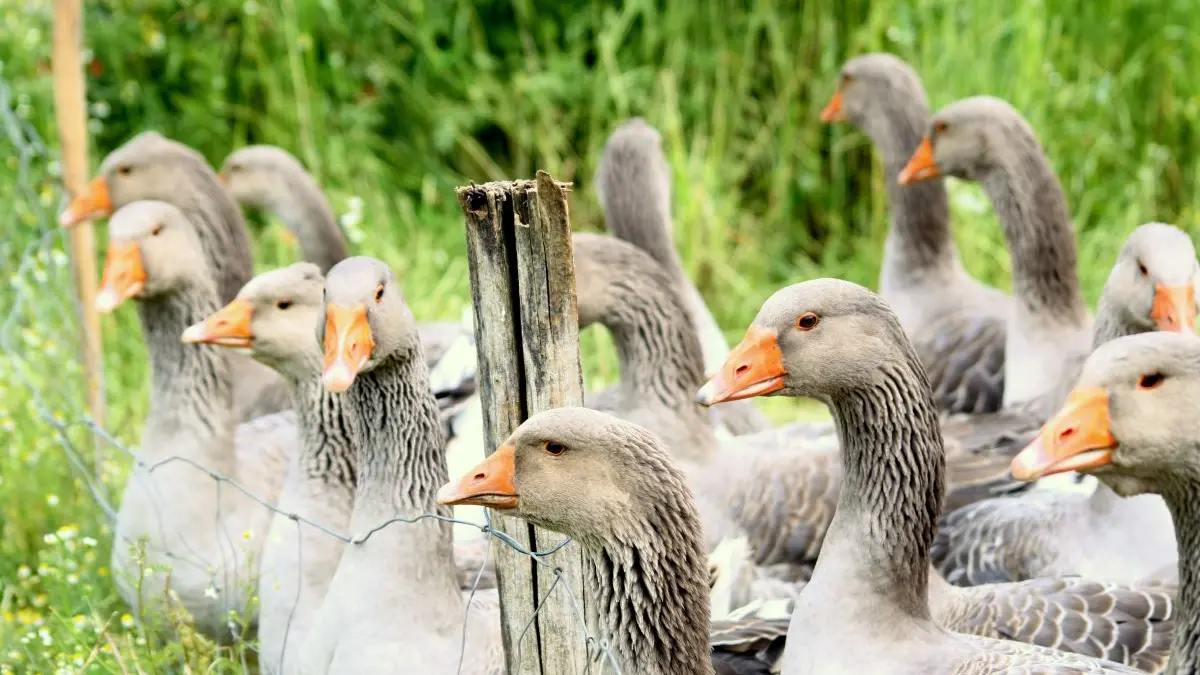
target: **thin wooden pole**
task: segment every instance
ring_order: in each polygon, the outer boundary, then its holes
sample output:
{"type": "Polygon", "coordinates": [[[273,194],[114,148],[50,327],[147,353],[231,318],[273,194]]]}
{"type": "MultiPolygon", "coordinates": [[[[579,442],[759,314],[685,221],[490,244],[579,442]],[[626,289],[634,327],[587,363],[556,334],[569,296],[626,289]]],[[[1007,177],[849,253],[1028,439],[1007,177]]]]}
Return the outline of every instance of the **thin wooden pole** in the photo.
{"type": "MultiPolygon", "coordinates": [[[[64,182],[68,195],[78,194],[86,185],[88,178],[85,83],[81,51],[83,21],[81,0],[55,0],[53,35],[53,84],[58,132],[61,150],[64,182]]],[[[106,420],[100,323],[95,307],[97,277],[94,255],[93,230],[88,220],[69,229],[67,233],[76,291],[76,307],[81,333],[81,354],[85,372],[88,408],[93,419],[102,427],[106,420]]]]}
{"type": "MultiPolygon", "coordinates": [[[[458,198],[466,220],[472,298],[474,306],[486,449],[489,455],[523,420],[540,411],[556,407],[582,405],[583,391],[578,342],[578,325],[571,237],[566,197],[569,184],[556,183],[548,174],[539,170],[537,181],[500,182],[458,188],[458,198]]],[[[587,672],[589,661],[589,598],[584,582],[582,549],[573,542],[545,558],[543,566],[503,545],[494,545],[507,667],[509,675],[547,675],[587,672]]],[[[553,550],[565,537],[491,511],[493,526],[533,551],[553,550]]]]}

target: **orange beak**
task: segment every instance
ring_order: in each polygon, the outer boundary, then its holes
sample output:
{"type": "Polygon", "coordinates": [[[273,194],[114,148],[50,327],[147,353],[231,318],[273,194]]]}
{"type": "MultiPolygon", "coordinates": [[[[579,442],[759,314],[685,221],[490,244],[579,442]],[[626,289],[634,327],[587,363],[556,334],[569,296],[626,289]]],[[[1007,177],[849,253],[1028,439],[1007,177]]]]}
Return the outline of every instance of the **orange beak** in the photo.
{"type": "Polygon", "coordinates": [[[375,346],[368,319],[365,306],[359,304],[349,308],[331,305],[326,306],[326,322],[324,344],[323,383],[326,388],[335,393],[343,392],[351,386],[356,376],[367,363],[375,346]]]}
{"type": "Polygon", "coordinates": [[[846,118],[842,108],[842,95],[840,90],[834,93],[830,101],[820,114],[820,121],[824,123],[846,122],[846,118]]]}
{"type": "Polygon", "coordinates": [[[784,386],[783,377],[787,375],[776,332],[751,325],[747,330],[745,337],[731,352],[721,370],[697,392],[696,401],[702,405],[708,406],[718,403],[765,395],[781,390],[784,386]]]}
{"type": "Polygon", "coordinates": [[[1011,463],[1010,470],[1015,479],[1029,481],[1045,476],[1070,471],[1082,471],[1110,464],[1117,441],[1111,434],[1107,391],[1101,388],[1077,388],[1069,396],[1062,410],[1045,425],[1037,437],[1011,463]]]}
{"type": "Polygon", "coordinates": [[[109,216],[112,212],[113,208],[107,184],[103,177],[97,177],[86,186],[83,191],[72,199],[67,208],[59,217],[59,224],[64,227],[71,227],[85,220],[109,216]]]}
{"type": "Polygon", "coordinates": [[[247,349],[253,345],[253,336],[251,326],[255,306],[249,301],[244,299],[235,299],[223,308],[202,321],[189,327],[181,334],[181,342],[188,343],[209,344],[226,347],[247,349]]]}
{"type": "Polygon", "coordinates": [[[928,136],[925,136],[907,164],[898,177],[898,184],[906,185],[938,177],[940,172],[934,160],[932,144],[928,136]]]}
{"type": "Polygon", "coordinates": [[[95,299],[95,307],[99,313],[109,313],[130,298],[137,296],[144,288],[146,277],[139,248],[134,241],[111,242],[106,253],[105,264],[99,291],[95,299]]]}
{"type": "Polygon", "coordinates": [[[1161,331],[1169,331],[1196,334],[1196,322],[1197,314],[1195,298],[1195,287],[1191,284],[1176,286],[1167,286],[1160,283],[1156,287],[1154,300],[1151,313],[1151,317],[1161,331]]]}
{"type": "Polygon", "coordinates": [[[519,496],[514,482],[515,466],[515,451],[511,442],[505,442],[483,461],[457,481],[451,481],[440,488],[437,495],[437,502],[442,505],[477,505],[500,509],[516,509],[519,504],[519,496]]]}

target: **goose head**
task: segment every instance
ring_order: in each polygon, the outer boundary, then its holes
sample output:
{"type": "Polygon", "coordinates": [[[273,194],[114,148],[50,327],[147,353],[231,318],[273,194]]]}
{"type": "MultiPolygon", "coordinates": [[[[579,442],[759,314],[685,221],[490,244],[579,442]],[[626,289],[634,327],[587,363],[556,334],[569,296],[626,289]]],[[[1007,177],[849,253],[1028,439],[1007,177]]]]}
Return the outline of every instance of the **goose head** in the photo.
{"type": "Polygon", "coordinates": [[[285,176],[302,174],[306,171],[296,158],[281,148],[265,145],[255,145],[238,149],[225,158],[219,173],[219,177],[236,201],[243,205],[259,208],[267,208],[290,193],[285,176]]]}
{"type": "Polygon", "coordinates": [[[320,355],[320,346],[312,334],[322,310],[324,279],[316,265],[305,261],[257,275],[240,290],[237,298],[215,313],[185,330],[182,336],[184,342],[216,345],[245,352],[257,360],[282,371],[292,362],[306,363],[320,355]]]}
{"type": "Polygon", "coordinates": [[[360,256],[345,259],[333,267],[326,276],[322,311],[317,323],[317,337],[324,347],[322,384],[334,392],[343,392],[352,385],[357,375],[373,369],[386,362],[411,360],[420,353],[420,343],[416,323],[405,301],[399,284],[388,266],[375,258],[360,256]]]}
{"type": "Polygon", "coordinates": [[[855,57],[847,61],[840,70],[837,88],[828,103],[820,114],[820,120],[825,123],[848,122],[863,130],[886,129],[888,110],[906,107],[916,102],[924,117],[928,115],[927,98],[919,77],[909,64],[894,55],[886,53],[871,53],[855,57]]]}
{"type": "Polygon", "coordinates": [[[1077,384],[1060,411],[1048,421],[1034,441],[1013,460],[1011,469],[1013,476],[1024,481],[1073,470],[1091,473],[1124,496],[1162,491],[1164,479],[1182,468],[1200,477],[1200,340],[1192,335],[1159,331],[1120,337],[1097,348],[1088,359],[1077,384]]]}
{"type": "Polygon", "coordinates": [[[445,505],[479,505],[506,511],[536,524],[563,533],[587,544],[646,529],[638,524],[662,518],[663,510],[654,506],[659,501],[684,499],[690,503],[692,497],[682,472],[675,468],[658,438],[643,427],[594,410],[568,407],[539,412],[521,424],[495,452],[458,480],[449,482],[438,491],[438,503],[445,505]]]}
{"type": "Polygon", "coordinates": [[[778,395],[812,397],[828,402],[829,397],[840,391],[854,388],[871,379],[872,371],[864,371],[862,363],[886,363],[896,360],[908,342],[893,313],[881,298],[860,285],[838,279],[818,279],[789,286],[776,292],[764,303],[741,341],[732,351],[720,371],[697,393],[697,402],[706,405],[765,395],[778,395]]]}
{"type": "Polygon", "coordinates": [[[204,278],[207,273],[206,262],[200,251],[198,237],[192,224],[178,208],[164,202],[150,201],[135,201],[114,212],[108,227],[108,244],[101,283],[95,302],[98,312],[109,313],[131,298],[147,298],[174,292],[183,285],[204,278]]]}
{"type": "Polygon", "coordinates": [[[1028,144],[1036,147],[1040,156],[1040,145],[1034,132],[1022,116],[1008,102],[989,96],[975,96],[951,103],[934,114],[924,137],[906,166],[898,176],[898,182],[903,185],[947,175],[966,180],[979,181],[996,169],[1004,167],[1013,155],[1009,148],[1015,144],[1028,144]]]}
{"type": "Polygon", "coordinates": [[[210,171],[196,171],[201,167],[207,169],[207,163],[198,152],[155,131],[146,131],[135,136],[106,156],[100,167],[98,176],[73,198],[59,220],[61,225],[68,227],[88,219],[107,217],[124,205],[140,200],[154,200],[173,201],[181,184],[187,184],[199,179],[215,182],[210,171]]]}
{"type": "Polygon", "coordinates": [[[1135,229],[1127,239],[1119,254],[1104,291],[1104,302],[1109,310],[1119,312],[1121,324],[1137,328],[1141,332],[1157,330],[1196,333],[1197,302],[1196,283],[1200,271],[1193,242],[1187,234],[1178,228],[1164,223],[1146,223],[1135,229]]]}

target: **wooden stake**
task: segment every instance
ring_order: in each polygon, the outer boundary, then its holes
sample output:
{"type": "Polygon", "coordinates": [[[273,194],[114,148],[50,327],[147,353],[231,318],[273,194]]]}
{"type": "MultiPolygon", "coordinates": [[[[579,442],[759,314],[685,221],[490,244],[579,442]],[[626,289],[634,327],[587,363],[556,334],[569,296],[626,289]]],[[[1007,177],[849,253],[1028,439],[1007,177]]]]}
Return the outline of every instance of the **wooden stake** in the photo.
{"type": "MultiPolygon", "coordinates": [[[[539,170],[537,181],[498,182],[458,188],[458,199],[465,216],[486,442],[485,452],[489,454],[526,418],[548,408],[583,405],[583,390],[578,341],[578,324],[571,236],[565,190],[571,188],[539,170]]],[[[583,550],[573,542],[544,559],[548,565],[540,565],[511,548],[492,543],[501,600],[502,626],[509,675],[547,675],[588,672],[589,658],[588,632],[595,631],[587,611],[589,598],[583,581],[583,550]]],[[[532,551],[548,551],[563,542],[564,536],[491,511],[493,525],[532,551]]]]}
{"type": "MultiPolygon", "coordinates": [[[[81,191],[88,182],[88,174],[85,83],[81,51],[83,18],[81,0],[55,0],[53,35],[53,85],[64,182],[68,194],[73,195],[81,191]]],[[[69,229],[68,238],[76,292],[76,307],[81,333],[81,354],[85,371],[88,409],[97,424],[104,426],[106,418],[100,326],[95,304],[97,278],[91,222],[85,221],[69,229]]]]}

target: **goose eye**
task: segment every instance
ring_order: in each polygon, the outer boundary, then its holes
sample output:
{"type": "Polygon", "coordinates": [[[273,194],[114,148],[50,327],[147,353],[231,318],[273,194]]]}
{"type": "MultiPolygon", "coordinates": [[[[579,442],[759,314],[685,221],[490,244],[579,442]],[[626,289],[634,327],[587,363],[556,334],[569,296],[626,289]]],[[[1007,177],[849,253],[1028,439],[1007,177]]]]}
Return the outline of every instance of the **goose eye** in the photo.
{"type": "Polygon", "coordinates": [[[162,223],[154,225],[151,231],[152,236],[158,236],[163,229],[162,223]]]}
{"type": "Polygon", "coordinates": [[[546,441],[544,444],[545,451],[550,454],[556,456],[561,455],[566,449],[564,445],[555,441],[546,441]]]}
{"type": "Polygon", "coordinates": [[[944,133],[948,128],[948,124],[944,121],[940,120],[935,123],[934,127],[935,133],[944,133]]]}
{"type": "Polygon", "coordinates": [[[1148,270],[1144,263],[1139,259],[1137,262],[1139,272],[1143,277],[1148,276],[1148,270]]]}
{"type": "Polygon", "coordinates": [[[118,167],[116,171],[121,176],[126,176],[130,175],[132,171],[132,167],[128,165],[123,165],[118,167]]]}
{"type": "Polygon", "coordinates": [[[1138,379],[1138,386],[1140,389],[1149,390],[1158,387],[1165,379],[1165,375],[1159,372],[1154,372],[1156,373],[1144,374],[1138,379]]]}
{"type": "Polygon", "coordinates": [[[853,76],[847,73],[843,73],[841,77],[841,81],[842,85],[846,85],[850,84],[853,80],[853,76]]]}
{"type": "Polygon", "coordinates": [[[802,315],[796,320],[796,327],[800,330],[809,331],[817,325],[819,319],[815,313],[810,312],[802,315]]]}
{"type": "Polygon", "coordinates": [[[384,284],[379,284],[376,289],[374,296],[374,300],[377,304],[382,300],[384,292],[384,284]]]}
{"type": "Polygon", "coordinates": [[[287,310],[292,304],[292,300],[280,300],[276,302],[276,307],[280,310],[287,310]]]}

